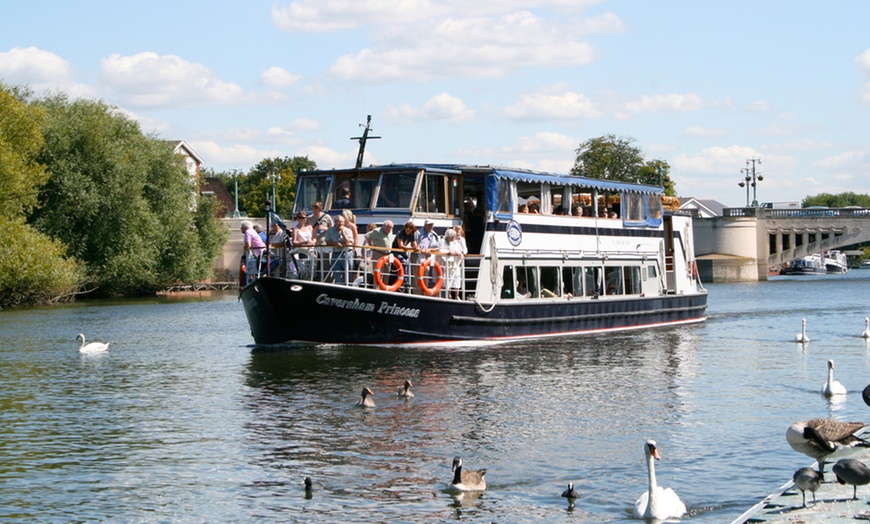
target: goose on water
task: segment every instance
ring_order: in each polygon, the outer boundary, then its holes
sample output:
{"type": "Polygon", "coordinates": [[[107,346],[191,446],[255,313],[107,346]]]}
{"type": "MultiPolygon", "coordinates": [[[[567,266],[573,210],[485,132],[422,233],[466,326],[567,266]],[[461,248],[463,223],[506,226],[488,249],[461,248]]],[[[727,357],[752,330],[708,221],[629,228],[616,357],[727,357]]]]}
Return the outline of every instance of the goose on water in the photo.
{"type": "Polygon", "coordinates": [[[308,499],[312,498],[313,484],[313,480],[309,477],[305,477],[303,482],[305,493],[306,498],[308,499]]]}
{"type": "Polygon", "coordinates": [[[807,508],[805,491],[807,490],[811,491],[814,505],[816,504],[815,492],[821,485],[823,481],[823,475],[818,471],[809,467],[804,467],[797,470],[793,476],[793,481],[800,490],[802,494],[803,502],[803,507],[807,508]]]}
{"type": "Polygon", "coordinates": [[[806,334],[806,319],[802,319],[801,323],[802,323],[801,333],[795,334],[795,342],[802,343],[806,343],[811,342],[809,338],[806,334]]]}
{"type": "Polygon", "coordinates": [[[848,484],[853,486],[853,500],[857,500],[857,486],[870,483],[870,468],[861,461],[856,459],[844,458],[835,463],[832,470],[836,476],[837,480],[840,484],[848,484]]]}
{"type": "Polygon", "coordinates": [[[374,395],[372,391],[368,388],[364,387],[361,393],[361,398],[356,402],[356,406],[361,407],[375,407],[376,405],[372,397],[374,395]]]}
{"type": "Polygon", "coordinates": [[[834,360],[828,360],[827,365],[828,370],[827,373],[827,379],[821,391],[822,395],[829,397],[836,395],[843,395],[847,394],[846,388],[838,381],[833,378],[834,364],[834,360]]]}
{"type": "Polygon", "coordinates": [[[862,392],[862,397],[865,403],[869,406],[870,406],[870,385],[867,385],[862,392]]]}
{"type": "Polygon", "coordinates": [[[870,317],[865,317],[865,328],[861,335],[861,337],[866,339],[870,338],[870,317]]]}
{"type": "Polygon", "coordinates": [[[680,518],[686,511],[686,507],[672,488],[663,488],[657,485],[655,471],[654,460],[659,460],[660,456],[657,450],[656,441],[648,440],[644,445],[644,452],[647,464],[648,476],[648,491],[644,492],[635,504],[634,513],[637,518],[664,520],[670,518],[680,518]]]}
{"type": "Polygon", "coordinates": [[[574,499],[579,498],[579,494],[575,491],[573,482],[569,482],[567,489],[562,492],[561,496],[570,499],[574,499]]]}
{"type": "Polygon", "coordinates": [[[836,451],[856,447],[870,447],[870,443],[854,435],[867,426],[862,422],[844,422],[831,419],[811,419],[813,420],[795,422],[787,430],[786,437],[789,444],[794,450],[802,453],[818,461],[819,465],[819,471],[823,474],[826,459],[836,451]]]}
{"type": "Polygon", "coordinates": [[[410,391],[412,384],[410,380],[405,380],[403,385],[398,386],[397,391],[397,396],[400,397],[409,398],[414,397],[414,393],[410,391]]]}
{"type": "Polygon", "coordinates": [[[77,340],[81,340],[81,346],[79,349],[80,353],[97,353],[102,352],[108,350],[109,343],[93,342],[86,344],[85,338],[84,334],[80,333],[77,336],[77,340]]]}
{"type": "Polygon", "coordinates": [[[485,479],[486,469],[478,470],[463,470],[461,458],[457,455],[453,460],[452,468],[453,472],[453,478],[451,482],[450,488],[455,491],[465,492],[486,491],[486,483],[485,479]]]}

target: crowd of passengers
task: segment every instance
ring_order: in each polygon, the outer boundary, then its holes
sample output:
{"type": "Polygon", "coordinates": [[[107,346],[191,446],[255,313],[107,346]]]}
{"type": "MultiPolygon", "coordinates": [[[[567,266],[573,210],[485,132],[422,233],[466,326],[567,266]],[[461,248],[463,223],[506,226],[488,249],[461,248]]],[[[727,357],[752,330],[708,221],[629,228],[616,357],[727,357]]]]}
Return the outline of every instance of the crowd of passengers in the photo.
{"type": "MultiPolygon", "coordinates": [[[[540,206],[539,202],[534,200],[524,204],[519,204],[516,212],[526,214],[541,214],[540,206]]],[[[594,211],[592,207],[576,205],[571,208],[570,213],[571,216],[580,217],[584,216],[589,217],[594,216],[594,211]]],[[[598,213],[598,218],[605,218],[614,219],[619,218],[617,212],[613,209],[609,209],[604,206],[600,206],[598,213]]],[[[565,208],[561,205],[556,205],[553,210],[553,215],[559,215],[563,216],[569,214],[565,208]]]]}

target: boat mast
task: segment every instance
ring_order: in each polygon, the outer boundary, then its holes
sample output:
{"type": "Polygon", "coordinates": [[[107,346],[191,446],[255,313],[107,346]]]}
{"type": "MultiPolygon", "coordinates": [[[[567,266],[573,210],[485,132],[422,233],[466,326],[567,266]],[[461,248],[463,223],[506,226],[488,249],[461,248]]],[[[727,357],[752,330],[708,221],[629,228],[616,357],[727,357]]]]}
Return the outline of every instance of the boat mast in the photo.
{"type": "Polygon", "coordinates": [[[380,136],[368,136],[369,132],[371,129],[371,115],[367,115],[367,121],[365,125],[364,131],[361,137],[352,137],[351,140],[358,140],[360,145],[357,159],[356,164],[356,168],[359,169],[362,167],[365,148],[367,140],[372,139],[380,139],[380,136]]]}

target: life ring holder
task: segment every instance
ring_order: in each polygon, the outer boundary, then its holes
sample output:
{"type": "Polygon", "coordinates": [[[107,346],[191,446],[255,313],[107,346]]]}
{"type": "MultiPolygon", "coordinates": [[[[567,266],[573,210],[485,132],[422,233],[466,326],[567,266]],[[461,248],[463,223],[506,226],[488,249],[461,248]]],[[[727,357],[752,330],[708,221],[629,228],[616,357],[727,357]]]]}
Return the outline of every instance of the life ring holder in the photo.
{"type": "Polygon", "coordinates": [[[385,255],[378,260],[375,265],[373,270],[374,280],[377,285],[381,290],[392,291],[396,291],[403,285],[404,271],[404,266],[402,262],[399,258],[392,255],[385,255]],[[381,270],[387,261],[389,260],[391,265],[396,268],[397,274],[397,279],[392,285],[387,286],[382,279],[381,270]]]}
{"type": "Polygon", "coordinates": [[[440,264],[432,258],[428,258],[420,264],[417,273],[417,281],[420,289],[426,296],[433,296],[438,294],[443,284],[443,270],[440,264]],[[431,265],[434,267],[437,277],[435,284],[430,288],[425,281],[427,280],[426,271],[431,265]]]}

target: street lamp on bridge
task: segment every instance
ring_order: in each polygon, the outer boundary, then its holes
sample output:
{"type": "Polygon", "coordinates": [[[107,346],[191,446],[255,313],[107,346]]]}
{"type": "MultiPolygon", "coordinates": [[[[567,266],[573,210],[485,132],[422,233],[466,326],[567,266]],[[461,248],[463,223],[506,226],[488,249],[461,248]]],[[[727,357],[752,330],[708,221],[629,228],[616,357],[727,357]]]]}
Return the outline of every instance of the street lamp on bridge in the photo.
{"type": "Polygon", "coordinates": [[[751,158],[746,161],[747,168],[741,169],[741,171],[744,175],[743,181],[739,182],[738,185],[746,188],[746,207],[750,207],[749,192],[751,186],[752,190],[752,198],[751,207],[758,207],[757,194],[757,183],[763,180],[763,176],[757,173],[756,168],[756,164],[761,164],[761,159],[757,158],[751,158]]]}

